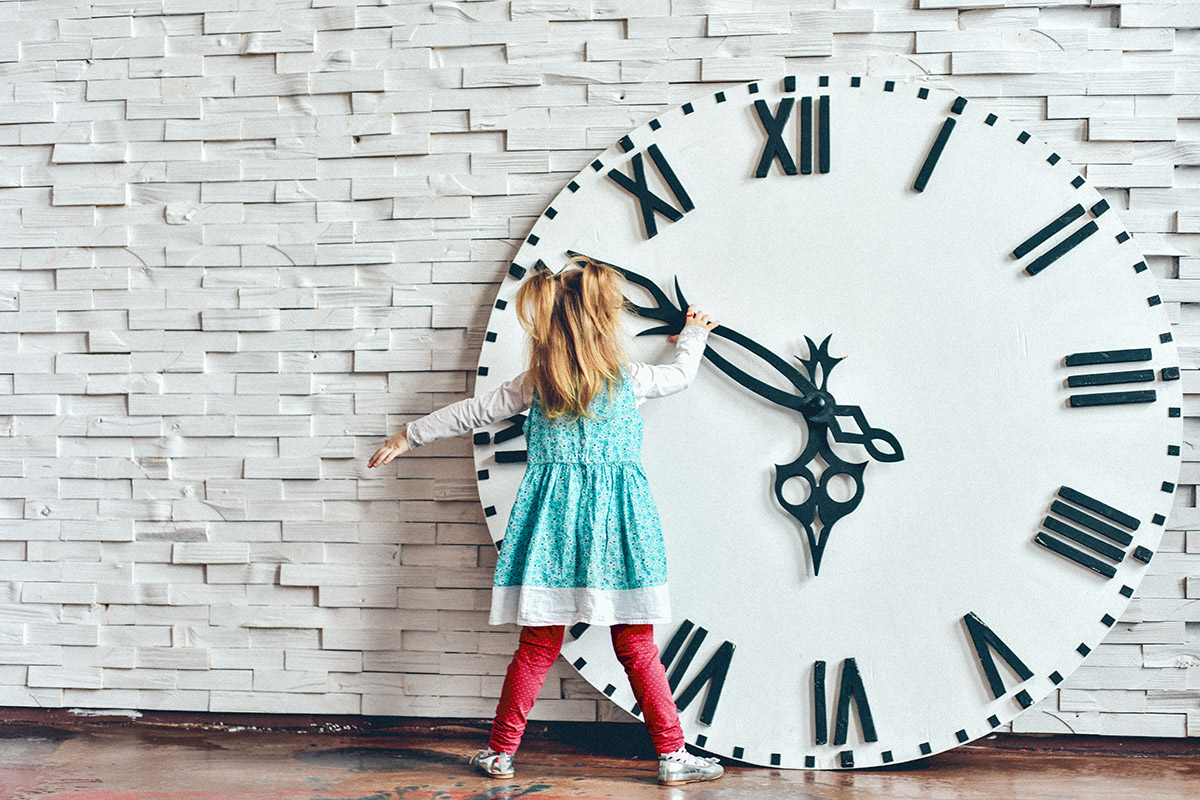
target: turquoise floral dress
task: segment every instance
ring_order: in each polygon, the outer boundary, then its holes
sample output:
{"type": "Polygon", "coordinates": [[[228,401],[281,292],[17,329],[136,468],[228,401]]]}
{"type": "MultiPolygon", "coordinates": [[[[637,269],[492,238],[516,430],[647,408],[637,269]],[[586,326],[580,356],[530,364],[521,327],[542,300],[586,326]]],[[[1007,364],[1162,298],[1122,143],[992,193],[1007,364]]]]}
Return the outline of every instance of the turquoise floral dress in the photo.
{"type": "Polygon", "coordinates": [[[406,424],[409,447],[421,446],[491,424],[528,409],[524,426],[528,459],[499,549],[489,620],[491,624],[545,625],[584,622],[603,625],[671,622],[663,531],[641,461],[643,419],[638,405],[651,398],[665,397],[685,389],[695,379],[710,330],[693,324],[679,332],[672,360],[663,363],[631,362],[622,366],[611,400],[606,390],[598,394],[589,410],[596,416],[572,421],[547,419],[536,389],[529,390],[528,370],[477,396],[454,402],[406,424]]]}
{"type": "Polygon", "coordinates": [[[628,371],[623,369],[610,402],[606,389],[598,393],[589,409],[597,418],[548,418],[536,389],[524,424],[528,461],[510,514],[495,570],[490,624],[516,623],[522,625],[649,623],[670,622],[666,553],[660,519],[641,461],[643,420],[628,371]]]}

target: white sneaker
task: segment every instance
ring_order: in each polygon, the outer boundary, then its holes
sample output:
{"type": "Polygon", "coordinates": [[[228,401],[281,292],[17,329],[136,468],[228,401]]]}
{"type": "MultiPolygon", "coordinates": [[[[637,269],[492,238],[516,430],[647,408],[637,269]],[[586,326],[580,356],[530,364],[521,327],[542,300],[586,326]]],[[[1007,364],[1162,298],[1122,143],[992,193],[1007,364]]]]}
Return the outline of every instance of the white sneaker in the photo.
{"type": "Polygon", "coordinates": [[[702,757],[691,754],[685,747],[674,753],[659,755],[658,783],[664,785],[678,785],[692,782],[713,780],[722,776],[724,771],[716,757],[702,757]]]}
{"type": "Polygon", "coordinates": [[[469,763],[475,766],[479,772],[489,777],[498,778],[511,778],[514,774],[514,754],[493,751],[488,747],[478,751],[469,759],[469,763]]]}

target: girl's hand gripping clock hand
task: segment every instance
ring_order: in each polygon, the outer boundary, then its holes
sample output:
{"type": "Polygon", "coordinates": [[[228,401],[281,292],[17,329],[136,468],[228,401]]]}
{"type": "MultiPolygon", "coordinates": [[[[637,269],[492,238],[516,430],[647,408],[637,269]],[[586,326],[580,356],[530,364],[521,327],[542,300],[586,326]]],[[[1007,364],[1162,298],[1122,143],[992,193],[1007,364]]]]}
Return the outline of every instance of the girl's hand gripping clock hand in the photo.
{"type": "Polygon", "coordinates": [[[394,458],[411,450],[407,437],[407,427],[393,437],[387,440],[371,457],[368,464],[368,468],[387,464],[394,458]]]}
{"type": "MultiPolygon", "coordinates": [[[[696,304],[693,303],[688,306],[686,319],[684,327],[693,326],[699,326],[704,327],[710,331],[719,325],[719,321],[715,320],[710,320],[707,313],[701,312],[696,309],[696,304]]],[[[669,341],[673,342],[677,340],[678,334],[673,334],[665,338],[669,341]]]]}

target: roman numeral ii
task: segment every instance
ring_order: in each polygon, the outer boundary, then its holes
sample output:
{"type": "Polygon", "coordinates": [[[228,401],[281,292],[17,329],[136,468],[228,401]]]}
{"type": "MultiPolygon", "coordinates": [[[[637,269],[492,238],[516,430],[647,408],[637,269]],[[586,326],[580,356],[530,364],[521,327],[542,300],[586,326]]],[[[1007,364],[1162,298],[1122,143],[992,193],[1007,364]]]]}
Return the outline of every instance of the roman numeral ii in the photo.
{"type": "MultiPolygon", "coordinates": [[[[1098,230],[1098,225],[1094,219],[1078,227],[1067,237],[1034,259],[1025,269],[1029,275],[1036,275],[1064,255],[1068,253],[1098,230]]],[[[1014,258],[1021,259],[1072,222],[1085,214],[1084,206],[1076,204],[1017,246],[1012,253],[1014,258]]],[[[1091,207],[1090,211],[1093,216],[1098,217],[1108,209],[1108,203],[1102,199],[1091,207]]]]}

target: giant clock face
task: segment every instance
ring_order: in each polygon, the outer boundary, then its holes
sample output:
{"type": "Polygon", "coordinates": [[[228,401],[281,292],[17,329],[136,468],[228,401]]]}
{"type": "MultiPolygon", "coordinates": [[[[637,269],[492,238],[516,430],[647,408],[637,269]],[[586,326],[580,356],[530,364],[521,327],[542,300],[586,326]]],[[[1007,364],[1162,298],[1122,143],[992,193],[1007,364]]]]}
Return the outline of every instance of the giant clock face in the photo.
{"type": "MultiPolygon", "coordinates": [[[[623,315],[633,360],[666,361],[688,302],[718,319],[696,379],[685,391],[644,403],[643,461],[664,527],[674,621],[655,630],[689,744],[763,767],[834,769],[896,763],[936,753],[986,735],[1056,689],[1097,646],[1126,607],[1162,535],[1180,465],[1181,395],[1176,350],[1154,280],[1113,208],[1052,147],[954,92],[850,75],[804,75],[740,85],[670,109],[617,141],[564,187],[537,221],[500,288],[481,355],[477,392],[485,392],[524,369],[528,348],[513,305],[520,281],[533,268],[561,269],[574,252],[621,267],[629,281],[626,296],[640,311],[623,315]]],[[[500,541],[525,466],[520,414],[475,435],[480,494],[493,538],[500,541]]],[[[563,656],[621,708],[640,714],[605,628],[576,625],[565,638],[563,656]]]]}

